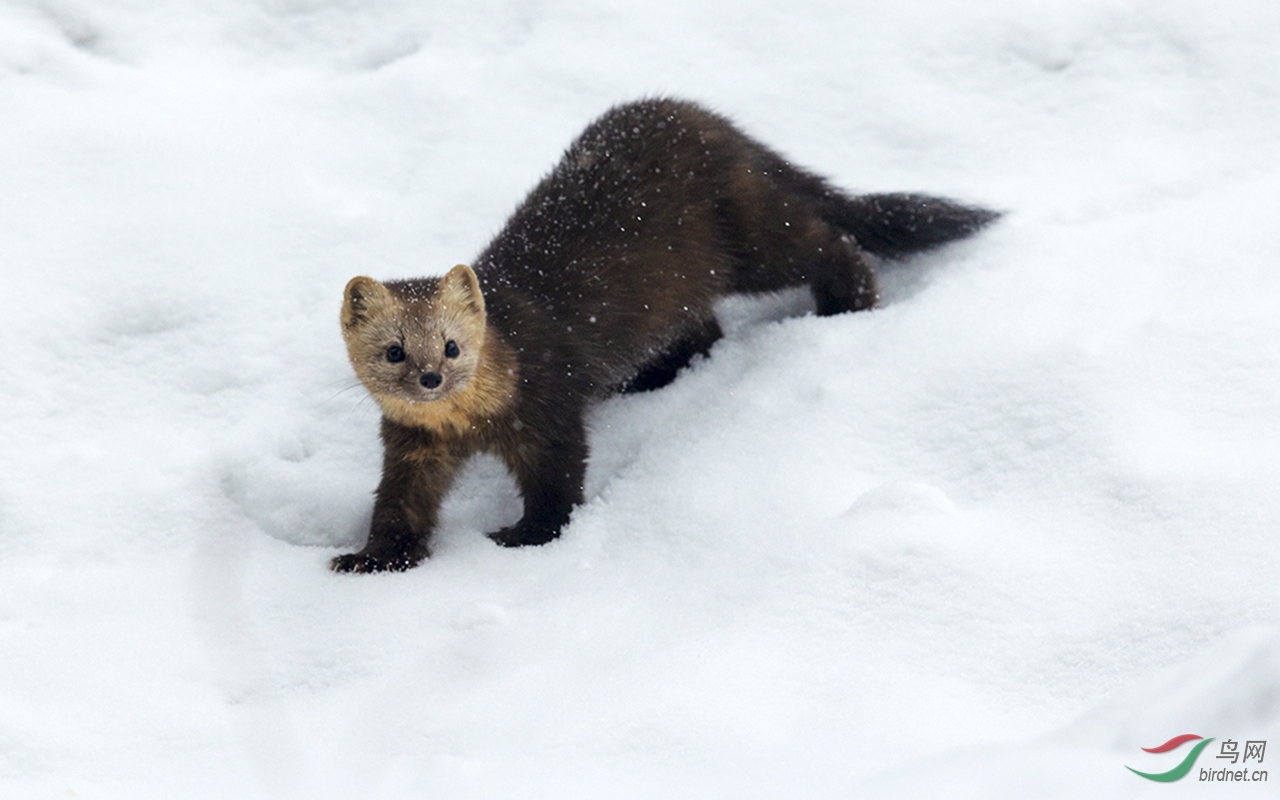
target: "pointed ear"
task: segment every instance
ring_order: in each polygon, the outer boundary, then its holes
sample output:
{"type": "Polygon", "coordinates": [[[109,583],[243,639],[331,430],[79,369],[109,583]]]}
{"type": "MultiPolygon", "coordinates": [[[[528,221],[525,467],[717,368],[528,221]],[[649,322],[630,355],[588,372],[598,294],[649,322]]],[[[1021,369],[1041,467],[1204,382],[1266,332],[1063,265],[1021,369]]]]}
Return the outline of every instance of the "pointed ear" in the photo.
{"type": "Polygon", "coordinates": [[[358,276],[349,281],[344,290],[344,301],[341,313],[341,321],[344,328],[350,328],[367,320],[376,313],[390,306],[393,302],[390,292],[383,284],[372,278],[365,276],[358,276]]]}
{"type": "Polygon", "coordinates": [[[440,290],[440,297],[446,306],[456,306],[466,308],[477,314],[483,315],[485,311],[485,302],[475,274],[468,266],[460,264],[453,268],[441,279],[440,290]]]}

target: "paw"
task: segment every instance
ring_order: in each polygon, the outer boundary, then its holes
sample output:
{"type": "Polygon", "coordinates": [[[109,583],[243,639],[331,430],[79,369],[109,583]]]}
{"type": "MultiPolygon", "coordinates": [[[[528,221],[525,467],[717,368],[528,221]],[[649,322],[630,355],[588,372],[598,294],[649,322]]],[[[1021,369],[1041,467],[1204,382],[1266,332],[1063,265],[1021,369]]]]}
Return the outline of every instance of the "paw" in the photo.
{"type": "Polygon", "coordinates": [[[422,560],[404,556],[385,558],[363,553],[351,553],[338,556],[331,560],[330,567],[334,572],[343,573],[369,573],[389,571],[405,571],[417,565],[422,560]]]}
{"type": "Polygon", "coordinates": [[[518,523],[489,534],[488,537],[503,547],[535,546],[546,544],[561,535],[558,527],[518,523]]]}

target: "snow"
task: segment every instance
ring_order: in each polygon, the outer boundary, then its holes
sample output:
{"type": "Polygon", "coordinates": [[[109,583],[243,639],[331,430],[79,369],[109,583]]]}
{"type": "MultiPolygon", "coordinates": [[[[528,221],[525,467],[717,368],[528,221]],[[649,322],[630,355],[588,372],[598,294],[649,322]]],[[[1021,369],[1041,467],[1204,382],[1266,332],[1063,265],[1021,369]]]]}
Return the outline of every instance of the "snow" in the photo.
{"type": "MultiPolygon", "coordinates": [[[[4,797],[1136,797],[1196,789],[1145,782],[1123,767],[1167,769],[1184,753],[1143,754],[1178,733],[1280,743],[1280,336],[1279,9],[1255,2],[764,3],[238,0],[209,4],[8,0],[0,5],[0,257],[6,301],[0,324],[0,791],[4,797]],[[705,101],[789,156],[853,190],[937,192],[1010,212],[981,237],[885,269],[885,306],[871,313],[816,319],[801,292],[724,304],[726,339],[665,390],[608,401],[592,413],[587,498],[559,542],[505,551],[482,536],[519,516],[516,489],[495,460],[476,459],[447,501],[433,559],[404,575],[334,576],[326,560],[362,541],[378,473],[377,413],[348,368],[335,318],[346,279],[439,274],[474,255],[579,129],[609,105],[660,92],[705,101]]],[[[1271,784],[1216,785],[1222,795],[1275,796],[1271,784]]]]}

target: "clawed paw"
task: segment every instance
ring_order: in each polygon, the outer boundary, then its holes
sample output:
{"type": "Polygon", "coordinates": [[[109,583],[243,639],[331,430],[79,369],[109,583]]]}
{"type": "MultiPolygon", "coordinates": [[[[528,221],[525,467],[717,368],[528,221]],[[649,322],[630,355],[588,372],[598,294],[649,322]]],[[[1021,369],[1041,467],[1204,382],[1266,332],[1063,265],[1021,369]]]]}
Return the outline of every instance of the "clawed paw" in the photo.
{"type": "Polygon", "coordinates": [[[415,566],[421,559],[412,559],[406,556],[386,558],[360,553],[353,553],[337,556],[330,561],[330,568],[334,571],[340,573],[371,573],[389,571],[405,571],[415,566]]]}
{"type": "Polygon", "coordinates": [[[559,529],[547,526],[523,525],[518,523],[495,532],[487,534],[490,539],[504,547],[514,547],[543,545],[557,538],[560,534],[559,529]]]}

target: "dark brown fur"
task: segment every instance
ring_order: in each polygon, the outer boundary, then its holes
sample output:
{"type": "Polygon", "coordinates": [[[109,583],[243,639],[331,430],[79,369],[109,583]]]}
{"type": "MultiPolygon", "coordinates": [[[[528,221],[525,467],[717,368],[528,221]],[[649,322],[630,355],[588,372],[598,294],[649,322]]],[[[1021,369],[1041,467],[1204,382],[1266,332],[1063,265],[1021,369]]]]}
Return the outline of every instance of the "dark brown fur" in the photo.
{"type": "Polygon", "coordinates": [[[590,402],[618,391],[656,388],[721,336],[712,303],[728,293],[770,291],[800,284],[810,284],[820,316],[871,308],[877,300],[875,274],[863,251],[894,257],[970,235],[996,216],[993,212],[920,195],[845,195],[746,136],[724,119],[688,102],[653,100],[616,107],[587,128],[551,173],[537,185],[470,269],[460,266],[442,278],[381,283],[362,276],[348,284],[342,318],[352,364],[383,410],[385,459],[367,546],[332,560],[336,571],[407,569],[427,557],[438,509],[459,465],[474,451],[495,452],[513,471],[524,501],[524,515],[515,525],[489,535],[503,546],[542,544],[556,537],[582,499],[587,446],[583,417],[590,402]],[[381,363],[392,343],[408,354],[402,362],[381,363]],[[422,377],[429,372],[444,383],[426,391],[422,377]],[[449,340],[459,346],[462,356],[441,355],[449,340]]]}

